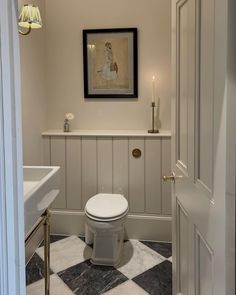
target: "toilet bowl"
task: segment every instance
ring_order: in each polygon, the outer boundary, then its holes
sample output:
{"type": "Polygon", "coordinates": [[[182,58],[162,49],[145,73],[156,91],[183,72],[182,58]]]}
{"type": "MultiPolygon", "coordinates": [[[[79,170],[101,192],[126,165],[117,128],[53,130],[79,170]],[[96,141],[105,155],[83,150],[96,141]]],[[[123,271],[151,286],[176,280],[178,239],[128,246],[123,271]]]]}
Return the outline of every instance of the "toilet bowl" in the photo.
{"type": "Polygon", "coordinates": [[[100,193],[90,198],[87,202],[85,208],[85,214],[86,218],[85,223],[85,242],[88,244],[93,244],[93,250],[91,260],[92,264],[103,265],[117,265],[119,262],[123,245],[124,235],[124,225],[128,211],[128,203],[124,196],[119,194],[110,194],[100,193]]]}

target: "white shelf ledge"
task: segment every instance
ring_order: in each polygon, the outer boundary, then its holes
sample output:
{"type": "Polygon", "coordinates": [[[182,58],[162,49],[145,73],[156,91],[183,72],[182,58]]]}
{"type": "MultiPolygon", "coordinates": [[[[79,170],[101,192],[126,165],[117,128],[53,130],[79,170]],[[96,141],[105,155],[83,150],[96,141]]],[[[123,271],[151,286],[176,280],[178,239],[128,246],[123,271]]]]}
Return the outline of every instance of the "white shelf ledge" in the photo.
{"type": "Polygon", "coordinates": [[[49,130],[47,131],[42,133],[42,136],[92,136],[113,137],[125,137],[123,136],[132,137],[171,137],[171,132],[168,130],[160,130],[160,132],[155,134],[149,133],[145,130],[73,130],[70,132],[64,132],[61,130],[49,130]]]}

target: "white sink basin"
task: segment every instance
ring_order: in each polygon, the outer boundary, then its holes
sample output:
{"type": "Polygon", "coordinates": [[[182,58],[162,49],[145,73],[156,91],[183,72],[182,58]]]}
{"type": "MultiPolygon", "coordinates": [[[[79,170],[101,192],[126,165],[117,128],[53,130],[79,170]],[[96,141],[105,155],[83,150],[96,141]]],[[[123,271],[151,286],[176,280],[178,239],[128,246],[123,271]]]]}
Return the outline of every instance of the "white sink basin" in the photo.
{"type": "Polygon", "coordinates": [[[60,177],[59,173],[60,167],[50,166],[23,166],[24,182],[24,204],[25,226],[25,238],[28,236],[39,218],[42,214],[51,204],[55,199],[59,193],[59,189],[60,177]]]}

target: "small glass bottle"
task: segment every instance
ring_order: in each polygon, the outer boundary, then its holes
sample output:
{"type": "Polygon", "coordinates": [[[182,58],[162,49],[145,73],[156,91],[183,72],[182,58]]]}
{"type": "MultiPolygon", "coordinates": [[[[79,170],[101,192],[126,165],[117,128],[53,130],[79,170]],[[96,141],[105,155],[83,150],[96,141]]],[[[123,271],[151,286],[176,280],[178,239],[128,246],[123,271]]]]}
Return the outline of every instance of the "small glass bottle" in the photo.
{"type": "Polygon", "coordinates": [[[69,120],[67,119],[65,119],[64,122],[64,132],[69,132],[70,130],[69,120]]]}

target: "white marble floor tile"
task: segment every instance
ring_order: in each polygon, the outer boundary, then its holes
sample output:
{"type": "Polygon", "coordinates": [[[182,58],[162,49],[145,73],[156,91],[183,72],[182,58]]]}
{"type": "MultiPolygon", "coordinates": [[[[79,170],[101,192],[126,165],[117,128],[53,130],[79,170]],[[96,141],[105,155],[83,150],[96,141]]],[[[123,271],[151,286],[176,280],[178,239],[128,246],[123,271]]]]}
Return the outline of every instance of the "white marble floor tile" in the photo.
{"type": "MultiPolygon", "coordinates": [[[[82,262],[90,258],[91,257],[92,249],[88,246],[80,239],[76,236],[71,236],[67,238],[56,242],[51,244],[50,247],[50,266],[52,270],[56,273],[62,270],[64,270],[72,266],[82,262]]],[[[37,249],[37,253],[43,260],[44,254],[43,250],[44,251],[43,247],[37,249]]]]}
{"type": "Polygon", "coordinates": [[[120,294],[129,295],[148,295],[148,293],[132,281],[130,280],[116,287],[105,293],[103,294],[106,295],[122,295],[120,294]]]}
{"type": "Polygon", "coordinates": [[[164,259],[162,256],[148,247],[136,240],[129,240],[128,242],[124,243],[124,247],[120,264],[118,265],[117,269],[121,272],[127,277],[131,279],[140,274],[159,263],[161,263],[164,259]]]}
{"type": "MultiPolygon", "coordinates": [[[[67,286],[58,276],[54,274],[55,275],[51,275],[50,280],[50,295],[74,295],[73,293],[67,286]]],[[[44,279],[42,279],[28,286],[27,287],[26,294],[29,295],[44,295],[44,279]]]]}

